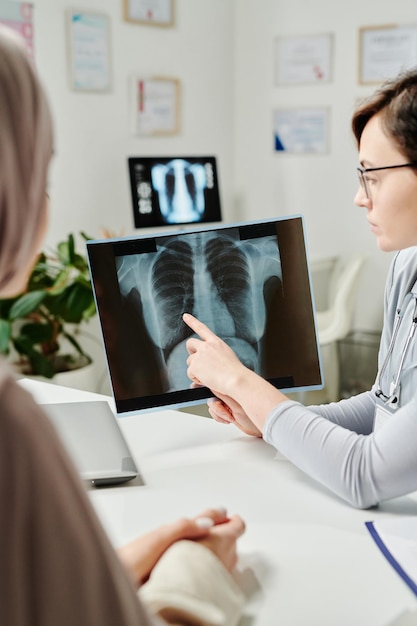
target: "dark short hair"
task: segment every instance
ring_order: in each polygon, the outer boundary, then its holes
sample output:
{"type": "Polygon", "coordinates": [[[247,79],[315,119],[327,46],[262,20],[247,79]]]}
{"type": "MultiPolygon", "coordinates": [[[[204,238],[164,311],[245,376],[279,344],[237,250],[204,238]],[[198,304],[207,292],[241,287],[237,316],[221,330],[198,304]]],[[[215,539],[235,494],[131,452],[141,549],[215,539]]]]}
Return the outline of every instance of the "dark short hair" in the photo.
{"type": "Polygon", "coordinates": [[[399,74],[396,78],[387,81],[368,98],[359,104],[352,118],[352,129],[359,149],[360,140],[364,129],[369,120],[375,115],[381,113],[383,129],[389,137],[393,139],[399,149],[409,161],[417,161],[417,68],[399,74]]]}

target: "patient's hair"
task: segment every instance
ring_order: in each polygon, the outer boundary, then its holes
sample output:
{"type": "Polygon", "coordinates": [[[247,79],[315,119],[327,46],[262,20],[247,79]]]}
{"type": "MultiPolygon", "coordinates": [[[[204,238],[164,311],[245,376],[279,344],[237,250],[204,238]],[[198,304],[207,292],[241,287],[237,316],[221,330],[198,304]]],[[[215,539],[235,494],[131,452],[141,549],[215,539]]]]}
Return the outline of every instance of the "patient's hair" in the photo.
{"type": "Polygon", "coordinates": [[[352,128],[358,147],[364,129],[369,120],[375,115],[381,113],[382,126],[385,132],[395,143],[400,152],[410,161],[417,161],[417,68],[400,74],[394,79],[386,81],[375,93],[361,103],[357,108],[352,119],[352,128]]]}
{"type": "Polygon", "coordinates": [[[52,123],[50,111],[46,98],[31,61],[28,56],[23,43],[14,32],[0,25],[0,290],[23,268],[27,266],[35,252],[34,247],[39,239],[37,235],[45,220],[46,203],[45,198],[47,171],[52,152],[52,123]]]}

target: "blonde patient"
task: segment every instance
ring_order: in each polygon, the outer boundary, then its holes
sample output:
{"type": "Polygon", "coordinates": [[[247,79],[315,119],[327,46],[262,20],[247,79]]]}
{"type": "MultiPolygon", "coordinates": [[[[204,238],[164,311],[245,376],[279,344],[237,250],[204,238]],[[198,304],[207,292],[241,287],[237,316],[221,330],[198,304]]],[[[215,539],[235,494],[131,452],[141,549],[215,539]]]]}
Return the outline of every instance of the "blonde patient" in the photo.
{"type": "MultiPolygon", "coordinates": [[[[60,444],[50,423],[30,395],[19,386],[7,364],[0,362],[0,539],[0,610],[2,624],[10,626],[151,626],[167,624],[233,626],[239,621],[244,599],[231,573],[237,563],[236,541],[244,531],[244,523],[238,515],[228,516],[224,509],[208,509],[196,517],[172,522],[134,541],[116,554],[101,526],[80,481],[60,444]]],[[[0,298],[12,297],[23,290],[47,226],[47,205],[45,191],[48,167],[53,151],[53,134],[50,110],[43,90],[21,43],[12,32],[0,26],[0,298]]]]}

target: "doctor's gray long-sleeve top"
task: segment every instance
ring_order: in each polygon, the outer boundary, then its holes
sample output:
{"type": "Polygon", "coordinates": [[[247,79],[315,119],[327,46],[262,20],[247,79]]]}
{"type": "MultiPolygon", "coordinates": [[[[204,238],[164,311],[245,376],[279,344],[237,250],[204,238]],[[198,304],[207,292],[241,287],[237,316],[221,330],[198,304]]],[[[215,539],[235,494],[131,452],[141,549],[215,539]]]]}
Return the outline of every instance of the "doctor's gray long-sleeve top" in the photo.
{"type": "MultiPolygon", "coordinates": [[[[374,418],[376,407],[387,407],[375,394],[375,384],[372,390],[339,402],[326,405],[306,407],[297,402],[287,401],[278,405],[270,414],[265,423],[263,437],[298,467],[344,499],[359,508],[367,508],[387,499],[403,495],[417,490],[417,332],[413,338],[407,351],[401,375],[398,409],[389,409],[390,415],[381,428],[373,430],[374,418]]],[[[407,337],[410,331],[417,294],[417,286],[413,284],[417,278],[417,247],[412,247],[397,253],[391,264],[385,288],[384,323],[379,351],[378,364],[380,369],[386,356],[392,335],[397,307],[402,307],[404,314],[392,352],[381,380],[382,391],[388,395],[390,383],[396,377],[407,337]]]]}

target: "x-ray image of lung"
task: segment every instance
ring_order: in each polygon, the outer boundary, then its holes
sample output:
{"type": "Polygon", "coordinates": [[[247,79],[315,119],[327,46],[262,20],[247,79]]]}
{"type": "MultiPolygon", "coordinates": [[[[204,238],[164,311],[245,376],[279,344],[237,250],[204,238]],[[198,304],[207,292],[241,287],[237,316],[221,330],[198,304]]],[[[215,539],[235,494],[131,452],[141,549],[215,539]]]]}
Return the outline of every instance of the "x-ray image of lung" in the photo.
{"type": "Polygon", "coordinates": [[[239,228],[228,228],[227,231],[188,233],[156,238],[155,251],[116,257],[117,276],[121,295],[136,303],[137,314],[142,317],[155,352],[152,359],[158,358],[165,371],[165,391],[175,391],[189,388],[190,382],[186,374],[186,340],[192,333],[182,320],[182,313],[190,312],[206,324],[232,347],[242,361],[253,370],[262,373],[262,347],[266,324],[266,300],[274,290],[282,291],[282,278],[280,258],[276,235],[268,235],[241,240],[239,228]]]}
{"type": "Polygon", "coordinates": [[[154,165],[151,170],[152,184],[158,194],[160,213],[167,224],[200,222],[205,211],[205,200],[204,191],[207,185],[206,171],[204,165],[200,163],[191,163],[183,159],[173,159],[167,163],[154,165]]]}

